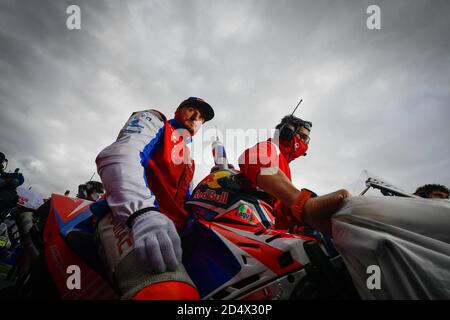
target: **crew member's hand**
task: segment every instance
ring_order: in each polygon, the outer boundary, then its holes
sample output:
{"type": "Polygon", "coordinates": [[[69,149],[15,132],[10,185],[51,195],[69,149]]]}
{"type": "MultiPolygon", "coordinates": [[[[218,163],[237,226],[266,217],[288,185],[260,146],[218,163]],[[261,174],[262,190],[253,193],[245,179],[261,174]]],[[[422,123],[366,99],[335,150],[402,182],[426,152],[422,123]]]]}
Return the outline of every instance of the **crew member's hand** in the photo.
{"type": "Polygon", "coordinates": [[[331,226],[331,216],[336,213],[342,205],[345,199],[352,195],[347,190],[343,189],[321,196],[310,198],[310,191],[303,189],[295,203],[291,207],[291,211],[296,218],[303,224],[308,225],[326,235],[331,235],[332,231],[331,226]]]}
{"type": "Polygon", "coordinates": [[[136,217],[132,223],[132,232],[135,249],[141,262],[149,272],[161,273],[167,270],[174,271],[181,262],[182,258],[181,240],[173,223],[167,216],[157,211],[150,211],[136,217]]]}

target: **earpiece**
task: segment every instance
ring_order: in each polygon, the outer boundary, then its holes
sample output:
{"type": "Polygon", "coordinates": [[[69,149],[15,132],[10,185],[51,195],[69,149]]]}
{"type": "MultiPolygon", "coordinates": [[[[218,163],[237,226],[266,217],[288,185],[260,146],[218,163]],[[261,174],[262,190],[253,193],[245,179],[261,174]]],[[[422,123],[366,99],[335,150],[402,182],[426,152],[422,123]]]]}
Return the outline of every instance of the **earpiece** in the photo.
{"type": "Polygon", "coordinates": [[[293,127],[288,123],[284,123],[286,124],[283,124],[279,131],[279,137],[284,140],[290,140],[294,137],[295,131],[293,127]]]}

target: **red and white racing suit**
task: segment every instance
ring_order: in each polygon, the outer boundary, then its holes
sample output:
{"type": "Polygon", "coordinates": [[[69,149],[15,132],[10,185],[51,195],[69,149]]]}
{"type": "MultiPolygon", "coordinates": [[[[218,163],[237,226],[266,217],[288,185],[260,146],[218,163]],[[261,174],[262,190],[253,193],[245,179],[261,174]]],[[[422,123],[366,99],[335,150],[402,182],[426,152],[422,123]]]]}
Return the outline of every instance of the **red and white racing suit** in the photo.
{"type": "Polygon", "coordinates": [[[186,147],[191,138],[186,129],[177,120],[167,120],[163,114],[155,110],[134,112],[120,132],[116,141],[100,152],[96,159],[97,168],[105,189],[107,202],[112,212],[99,222],[97,230],[103,250],[102,255],[106,261],[113,282],[118,286],[123,298],[152,298],[161,299],[168,298],[183,299],[198,298],[198,293],[182,265],[176,272],[166,272],[162,274],[149,274],[140,267],[133,250],[133,241],[130,230],[125,226],[129,216],[140,209],[152,207],[169,217],[174,223],[178,231],[182,230],[187,222],[188,213],[183,206],[190,193],[190,186],[194,173],[195,165],[186,147]]]}

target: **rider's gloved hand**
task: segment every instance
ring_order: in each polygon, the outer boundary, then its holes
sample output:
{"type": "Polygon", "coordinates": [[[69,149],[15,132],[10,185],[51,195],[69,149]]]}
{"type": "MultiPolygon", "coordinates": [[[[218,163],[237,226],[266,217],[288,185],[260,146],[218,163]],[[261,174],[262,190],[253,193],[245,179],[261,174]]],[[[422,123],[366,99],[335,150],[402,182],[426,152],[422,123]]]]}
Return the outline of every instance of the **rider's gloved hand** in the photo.
{"type": "Polygon", "coordinates": [[[149,272],[161,273],[167,270],[173,271],[181,262],[182,256],[181,241],[173,222],[165,215],[157,211],[148,211],[135,217],[131,223],[131,226],[135,249],[141,262],[149,272]]]}

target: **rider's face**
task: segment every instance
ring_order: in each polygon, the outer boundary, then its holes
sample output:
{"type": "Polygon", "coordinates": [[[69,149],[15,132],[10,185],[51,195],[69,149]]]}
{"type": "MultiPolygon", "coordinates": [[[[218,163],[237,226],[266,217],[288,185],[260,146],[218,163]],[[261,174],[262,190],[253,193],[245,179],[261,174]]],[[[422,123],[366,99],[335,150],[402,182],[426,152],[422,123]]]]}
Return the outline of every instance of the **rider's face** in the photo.
{"type": "Polygon", "coordinates": [[[309,142],[309,137],[310,131],[307,129],[303,127],[300,127],[296,132],[295,134],[306,143],[308,144],[309,142]]]}
{"type": "Polygon", "coordinates": [[[201,110],[195,107],[185,106],[175,112],[175,119],[183,124],[185,128],[189,131],[192,136],[195,135],[205,120],[205,116],[201,110]]]}

